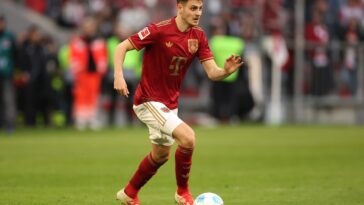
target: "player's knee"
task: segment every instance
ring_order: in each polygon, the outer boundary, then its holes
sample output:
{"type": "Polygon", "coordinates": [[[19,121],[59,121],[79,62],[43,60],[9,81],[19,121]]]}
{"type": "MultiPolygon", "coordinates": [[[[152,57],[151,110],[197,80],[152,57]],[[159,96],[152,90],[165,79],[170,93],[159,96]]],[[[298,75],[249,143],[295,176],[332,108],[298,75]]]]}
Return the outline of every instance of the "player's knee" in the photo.
{"type": "Polygon", "coordinates": [[[192,148],[192,150],[195,146],[195,133],[191,128],[190,130],[185,132],[183,137],[181,138],[180,143],[181,146],[187,148],[192,148]]]}
{"type": "Polygon", "coordinates": [[[180,145],[185,148],[194,149],[195,145],[195,140],[193,139],[188,139],[184,141],[182,141],[182,143],[180,145]]]}
{"type": "Polygon", "coordinates": [[[162,148],[158,147],[157,146],[154,150],[153,148],[152,155],[153,159],[156,163],[161,164],[162,164],[168,161],[169,159],[170,153],[169,149],[162,148]]]}
{"type": "Polygon", "coordinates": [[[156,159],[153,159],[159,164],[163,164],[169,160],[169,155],[170,157],[169,153],[160,153],[156,155],[156,159]]]}
{"type": "Polygon", "coordinates": [[[173,131],[173,135],[176,140],[180,146],[187,148],[194,148],[195,146],[195,133],[192,128],[187,125],[187,124],[184,123],[180,125],[173,131]]]}

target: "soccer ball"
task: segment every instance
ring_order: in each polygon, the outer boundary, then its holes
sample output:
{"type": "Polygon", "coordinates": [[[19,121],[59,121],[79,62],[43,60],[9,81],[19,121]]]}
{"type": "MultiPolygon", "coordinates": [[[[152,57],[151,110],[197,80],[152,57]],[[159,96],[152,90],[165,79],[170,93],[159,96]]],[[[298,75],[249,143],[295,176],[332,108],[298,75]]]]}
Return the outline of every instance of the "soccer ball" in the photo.
{"type": "Polygon", "coordinates": [[[224,205],[224,203],[221,197],[216,194],[208,192],[206,193],[200,194],[195,200],[193,205],[224,205]]]}

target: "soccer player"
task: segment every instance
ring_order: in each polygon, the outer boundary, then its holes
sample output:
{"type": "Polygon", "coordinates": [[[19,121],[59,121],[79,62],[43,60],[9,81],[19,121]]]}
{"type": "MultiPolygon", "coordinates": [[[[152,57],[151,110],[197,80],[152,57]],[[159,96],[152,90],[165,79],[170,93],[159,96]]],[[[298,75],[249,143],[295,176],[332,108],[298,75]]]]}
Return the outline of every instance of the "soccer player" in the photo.
{"type": "Polygon", "coordinates": [[[120,95],[128,97],[129,93],[123,74],[122,67],[126,52],[134,49],[138,50],[145,49],[143,59],[142,76],[134,97],[134,110],[138,118],[149,127],[149,136],[152,146],[152,150],[142,161],[127,185],[117,193],[117,199],[126,205],[139,205],[138,193],[145,184],[169,158],[171,147],[176,140],[178,146],[175,153],[175,170],[177,185],[177,190],[175,194],[175,200],[180,205],[193,205],[193,198],[190,193],[188,183],[192,160],[192,156],[195,145],[195,132],[177,116],[179,89],[186,72],[194,57],[198,57],[209,78],[213,80],[222,80],[238,69],[242,64],[240,57],[232,55],[225,60],[224,68],[219,68],[216,64],[208,45],[208,41],[203,31],[198,25],[202,14],[203,0],[177,0],[177,16],[156,24],[151,24],[138,33],[133,35],[118,45],[114,57],[114,88],[120,95]]]}

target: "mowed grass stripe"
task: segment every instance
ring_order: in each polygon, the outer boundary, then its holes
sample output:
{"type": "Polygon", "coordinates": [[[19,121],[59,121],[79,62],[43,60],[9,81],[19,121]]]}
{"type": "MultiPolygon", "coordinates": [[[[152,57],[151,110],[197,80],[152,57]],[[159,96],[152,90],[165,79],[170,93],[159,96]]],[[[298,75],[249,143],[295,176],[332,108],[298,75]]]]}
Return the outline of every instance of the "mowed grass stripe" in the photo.
{"type": "MultiPolygon", "coordinates": [[[[362,204],[364,200],[364,128],[359,127],[309,126],[266,127],[260,126],[229,126],[210,129],[206,128],[196,128],[197,142],[190,184],[194,195],[208,191],[217,193],[222,197],[227,205],[256,205],[275,204],[284,205],[301,204],[305,205],[322,204],[340,205],[345,204],[362,204]]],[[[150,150],[146,128],[110,129],[97,132],[78,132],[72,129],[64,130],[47,129],[29,130],[25,129],[17,131],[11,138],[0,133],[0,204],[18,205],[22,204],[33,205],[51,204],[55,205],[86,204],[116,204],[115,193],[124,185],[134,172],[140,161],[150,150]]],[[[171,159],[146,186],[139,195],[143,205],[163,205],[174,204],[173,197],[175,190],[174,161],[172,152],[171,159]]]]}

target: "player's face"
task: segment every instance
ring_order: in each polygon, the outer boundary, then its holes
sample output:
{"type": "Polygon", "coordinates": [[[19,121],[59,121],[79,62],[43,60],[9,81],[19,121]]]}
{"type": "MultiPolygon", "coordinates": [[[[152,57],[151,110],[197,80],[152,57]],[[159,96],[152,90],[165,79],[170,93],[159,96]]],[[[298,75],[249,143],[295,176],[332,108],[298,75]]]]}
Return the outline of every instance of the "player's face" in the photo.
{"type": "Polygon", "coordinates": [[[192,26],[197,26],[199,23],[201,15],[202,15],[203,1],[199,0],[188,0],[187,3],[179,5],[179,11],[182,18],[186,23],[192,26]]]}

